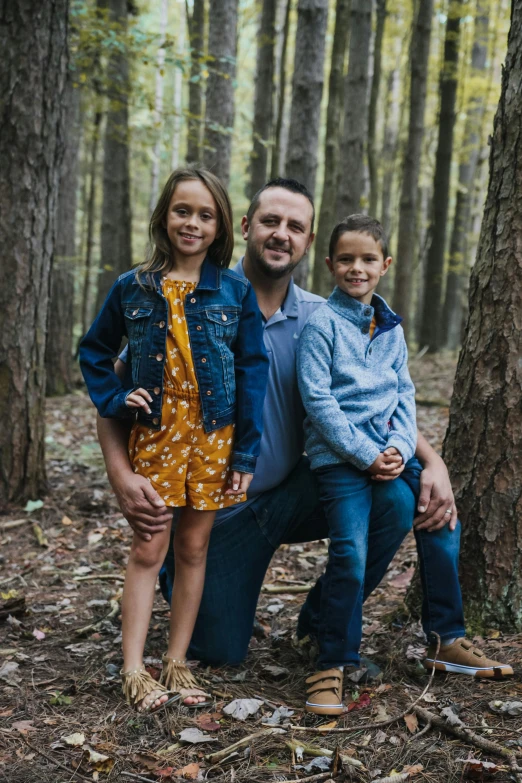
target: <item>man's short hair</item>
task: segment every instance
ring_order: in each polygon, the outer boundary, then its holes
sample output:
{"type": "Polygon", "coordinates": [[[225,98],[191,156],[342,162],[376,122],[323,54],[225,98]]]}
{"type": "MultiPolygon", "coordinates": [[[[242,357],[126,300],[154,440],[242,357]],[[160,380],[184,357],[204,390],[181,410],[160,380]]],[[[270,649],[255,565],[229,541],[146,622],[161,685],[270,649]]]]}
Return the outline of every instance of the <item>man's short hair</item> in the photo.
{"type": "Polygon", "coordinates": [[[259,189],[253,198],[247,212],[247,218],[249,225],[259,205],[260,197],[263,192],[271,188],[282,188],[294,193],[305,196],[309,201],[312,207],[312,213],[311,232],[313,232],[315,219],[315,208],[312,193],[301,183],[293,178],[277,177],[270,180],[259,189]]]}
{"type": "Polygon", "coordinates": [[[380,243],[384,259],[388,258],[389,254],[388,245],[388,239],[385,231],[381,223],[376,219],[370,216],[362,214],[353,214],[340,221],[334,228],[331,235],[329,245],[329,257],[332,261],[335,254],[337,244],[341,236],[347,232],[356,232],[366,234],[372,237],[375,241],[380,243]]]}

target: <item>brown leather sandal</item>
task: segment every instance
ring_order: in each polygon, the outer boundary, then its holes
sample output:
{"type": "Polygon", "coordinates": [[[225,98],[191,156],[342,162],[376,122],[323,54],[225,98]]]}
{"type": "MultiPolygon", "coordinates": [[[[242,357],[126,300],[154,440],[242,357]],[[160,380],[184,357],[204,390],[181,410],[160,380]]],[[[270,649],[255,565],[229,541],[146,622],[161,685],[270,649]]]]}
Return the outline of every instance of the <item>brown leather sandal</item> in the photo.
{"type": "Polygon", "coordinates": [[[206,693],[198,687],[197,683],[192,673],[187,666],[185,660],[175,659],[164,655],[162,656],[163,666],[160,682],[171,692],[176,692],[180,694],[181,701],[190,696],[198,697],[205,696],[205,701],[193,704],[186,704],[182,701],[183,706],[193,709],[198,709],[211,706],[212,702],[210,694],[206,693]]]}
{"type": "Polygon", "coordinates": [[[340,715],[347,711],[342,699],[343,673],[339,668],[331,668],[331,669],[320,671],[311,676],[306,679],[307,689],[307,700],[305,706],[305,711],[321,715],[340,715]]]}

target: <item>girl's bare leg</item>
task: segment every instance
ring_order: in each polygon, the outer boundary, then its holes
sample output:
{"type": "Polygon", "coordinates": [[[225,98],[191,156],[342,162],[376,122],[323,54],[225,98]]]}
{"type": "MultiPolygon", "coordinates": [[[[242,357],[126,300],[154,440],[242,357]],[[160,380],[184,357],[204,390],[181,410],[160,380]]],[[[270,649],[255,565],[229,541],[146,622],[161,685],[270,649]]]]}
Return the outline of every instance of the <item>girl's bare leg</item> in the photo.
{"type": "MultiPolygon", "coordinates": [[[[201,511],[185,507],[176,526],[174,541],[175,574],[172,595],[169,641],[167,655],[172,658],[184,659],[190,643],[201,601],[204,586],[207,552],[212,525],[215,517],[215,511],[201,511]]],[[[185,703],[189,704],[204,701],[205,697],[194,696],[185,698],[185,703]]]]}
{"type": "MultiPolygon", "coordinates": [[[[166,530],[154,534],[150,541],[145,541],[134,534],[126,572],[122,601],[123,672],[140,668],[143,664],[143,653],[152,611],[156,581],[159,572],[167,552],[170,539],[171,523],[169,523],[166,530]]],[[[147,709],[152,706],[157,706],[167,700],[165,693],[158,690],[150,693],[142,701],[139,710],[147,709]]]]}

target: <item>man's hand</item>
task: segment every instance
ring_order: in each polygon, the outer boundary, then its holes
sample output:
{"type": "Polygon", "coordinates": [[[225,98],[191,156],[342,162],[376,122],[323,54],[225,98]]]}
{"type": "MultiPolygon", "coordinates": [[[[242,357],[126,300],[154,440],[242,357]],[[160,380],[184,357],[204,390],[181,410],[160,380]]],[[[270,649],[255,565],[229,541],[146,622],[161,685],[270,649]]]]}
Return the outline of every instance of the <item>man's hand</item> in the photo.
{"type": "Polygon", "coordinates": [[[240,495],[246,493],[253,478],[253,474],[249,473],[244,473],[232,470],[230,480],[230,488],[226,490],[225,495],[240,495]]]}
{"type": "Polygon", "coordinates": [[[417,531],[423,529],[433,532],[442,528],[449,523],[450,530],[455,530],[457,523],[457,510],[455,504],[454,496],[445,462],[436,454],[436,459],[432,457],[428,461],[424,461],[424,468],[420,478],[421,490],[417,507],[419,514],[414,521],[414,526],[417,531]]]}
{"type": "Polygon", "coordinates": [[[135,533],[145,541],[150,541],[154,533],[164,531],[172,518],[172,510],[167,507],[164,501],[154,489],[148,480],[139,474],[127,473],[123,479],[112,484],[115,493],[122,513],[135,533]]]}
{"type": "Polygon", "coordinates": [[[400,452],[394,447],[387,448],[368,470],[372,474],[372,480],[383,481],[392,480],[398,477],[403,471],[405,466],[400,452]],[[380,468],[378,471],[374,471],[374,467],[379,462],[380,468]]]}

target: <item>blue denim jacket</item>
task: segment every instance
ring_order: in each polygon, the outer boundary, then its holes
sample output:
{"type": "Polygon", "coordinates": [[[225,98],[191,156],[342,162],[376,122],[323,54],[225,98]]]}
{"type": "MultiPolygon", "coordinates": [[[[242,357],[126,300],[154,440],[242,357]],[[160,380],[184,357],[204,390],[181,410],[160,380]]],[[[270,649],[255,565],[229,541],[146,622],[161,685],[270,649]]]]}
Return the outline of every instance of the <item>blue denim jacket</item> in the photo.
{"type": "MultiPolygon", "coordinates": [[[[249,282],[232,271],[218,267],[207,258],[203,264],[199,283],[192,294],[185,298],[185,314],[200,396],[205,433],[235,422],[235,440],[231,463],[232,470],[253,473],[259,451],[262,428],[262,414],[268,376],[269,364],[264,346],[262,320],[254,292],[249,282]]],[[[102,417],[131,418],[137,414],[125,404],[128,393],[139,387],[146,389],[152,398],[150,415],[140,408],[137,417],[139,422],[155,430],[160,430],[167,328],[169,318],[167,301],[162,294],[160,275],[154,275],[154,287],[144,290],[136,280],[135,271],[131,270],[118,278],[93,324],[80,344],[80,364],[91,399],[102,417]],[[123,381],[114,373],[113,362],[124,336],[128,336],[128,353],[123,381]]]]}

